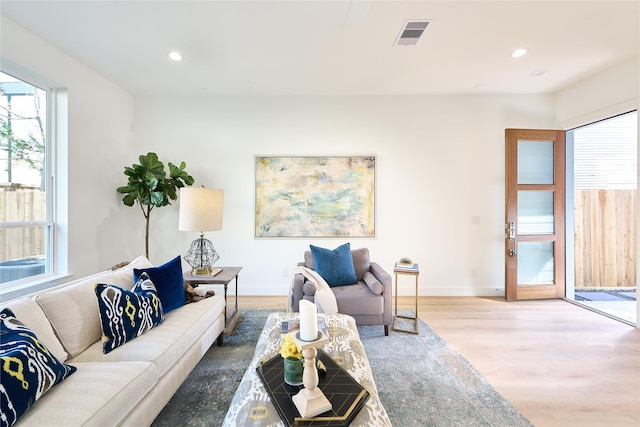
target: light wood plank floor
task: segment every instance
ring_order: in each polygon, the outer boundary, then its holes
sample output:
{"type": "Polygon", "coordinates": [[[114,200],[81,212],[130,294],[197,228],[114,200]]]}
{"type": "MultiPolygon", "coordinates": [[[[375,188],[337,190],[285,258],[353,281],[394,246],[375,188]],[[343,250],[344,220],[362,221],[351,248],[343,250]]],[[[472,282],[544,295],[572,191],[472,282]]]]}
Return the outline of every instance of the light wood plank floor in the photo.
{"type": "MultiPolygon", "coordinates": [[[[499,298],[447,297],[420,297],[419,302],[419,317],[475,366],[495,388],[537,427],[553,426],[640,427],[640,330],[561,300],[507,302],[499,298]]],[[[239,296],[239,309],[268,308],[280,309],[285,307],[286,297],[253,297],[239,296]]],[[[400,297],[398,304],[411,309],[411,299],[400,297]]]]}

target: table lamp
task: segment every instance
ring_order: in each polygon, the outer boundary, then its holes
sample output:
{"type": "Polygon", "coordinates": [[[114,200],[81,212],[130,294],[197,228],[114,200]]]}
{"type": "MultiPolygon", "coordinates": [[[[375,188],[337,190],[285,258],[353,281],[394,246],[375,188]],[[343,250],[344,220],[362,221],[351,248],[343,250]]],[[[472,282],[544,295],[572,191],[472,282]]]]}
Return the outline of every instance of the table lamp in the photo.
{"type": "Polygon", "coordinates": [[[192,242],[190,247],[184,258],[192,268],[192,274],[212,275],[213,271],[213,264],[220,258],[210,240],[204,238],[204,231],[222,231],[224,190],[210,189],[203,186],[199,188],[190,188],[184,187],[180,189],[179,222],[179,231],[200,231],[200,237],[192,242]]]}

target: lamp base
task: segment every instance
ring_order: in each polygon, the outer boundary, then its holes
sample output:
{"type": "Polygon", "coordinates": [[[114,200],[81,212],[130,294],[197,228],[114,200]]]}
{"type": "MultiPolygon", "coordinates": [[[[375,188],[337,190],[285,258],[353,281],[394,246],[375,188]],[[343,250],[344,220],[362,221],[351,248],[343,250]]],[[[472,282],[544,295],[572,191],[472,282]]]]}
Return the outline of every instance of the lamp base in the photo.
{"type": "Polygon", "coordinates": [[[187,253],[183,258],[183,259],[187,261],[192,268],[192,275],[216,275],[215,271],[220,272],[220,269],[215,269],[211,266],[220,258],[212,244],[209,240],[204,238],[201,233],[201,237],[193,241],[187,253]]]}

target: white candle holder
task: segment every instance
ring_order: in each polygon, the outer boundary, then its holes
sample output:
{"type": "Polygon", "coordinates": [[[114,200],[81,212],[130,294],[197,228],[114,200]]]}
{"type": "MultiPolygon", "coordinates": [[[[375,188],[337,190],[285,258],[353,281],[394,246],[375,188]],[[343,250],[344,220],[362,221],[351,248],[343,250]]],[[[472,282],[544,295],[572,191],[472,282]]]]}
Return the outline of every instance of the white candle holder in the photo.
{"type": "Polygon", "coordinates": [[[331,340],[323,333],[319,330],[318,339],[311,341],[305,341],[301,340],[297,332],[293,338],[301,350],[305,360],[304,364],[303,379],[304,388],[297,394],[292,399],[302,418],[310,418],[332,409],[332,404],[318,387],[319,379],[316,365],[317,347],[326,344],[331,340]]]}

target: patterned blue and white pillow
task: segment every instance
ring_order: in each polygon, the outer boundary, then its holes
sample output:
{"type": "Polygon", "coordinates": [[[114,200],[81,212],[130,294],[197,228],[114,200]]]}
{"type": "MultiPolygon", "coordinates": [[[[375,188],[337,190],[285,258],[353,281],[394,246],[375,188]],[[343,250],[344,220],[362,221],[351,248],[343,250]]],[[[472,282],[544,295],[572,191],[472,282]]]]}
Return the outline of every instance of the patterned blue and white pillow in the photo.
{"type": "Polygon", "coordinates": [[[40,398],[55,385],[63,380],[77,370],[74,366],[66,365],[59,361],[25,324],[19,321],[10,309],[3,309],[0,313],[0,375],[2,379],[0,383],[0,426],[11,426],[40,398]]]}
{"type": "Polygon", "coordinates": [[[106,284],[96,284],[95,287],[101,320],[103,351],[106,354],[163,322],[164,316],[162,305],[154,285],[147,274],[143,273],[132,290],[127,290],[118,286],[106,284]]]}

